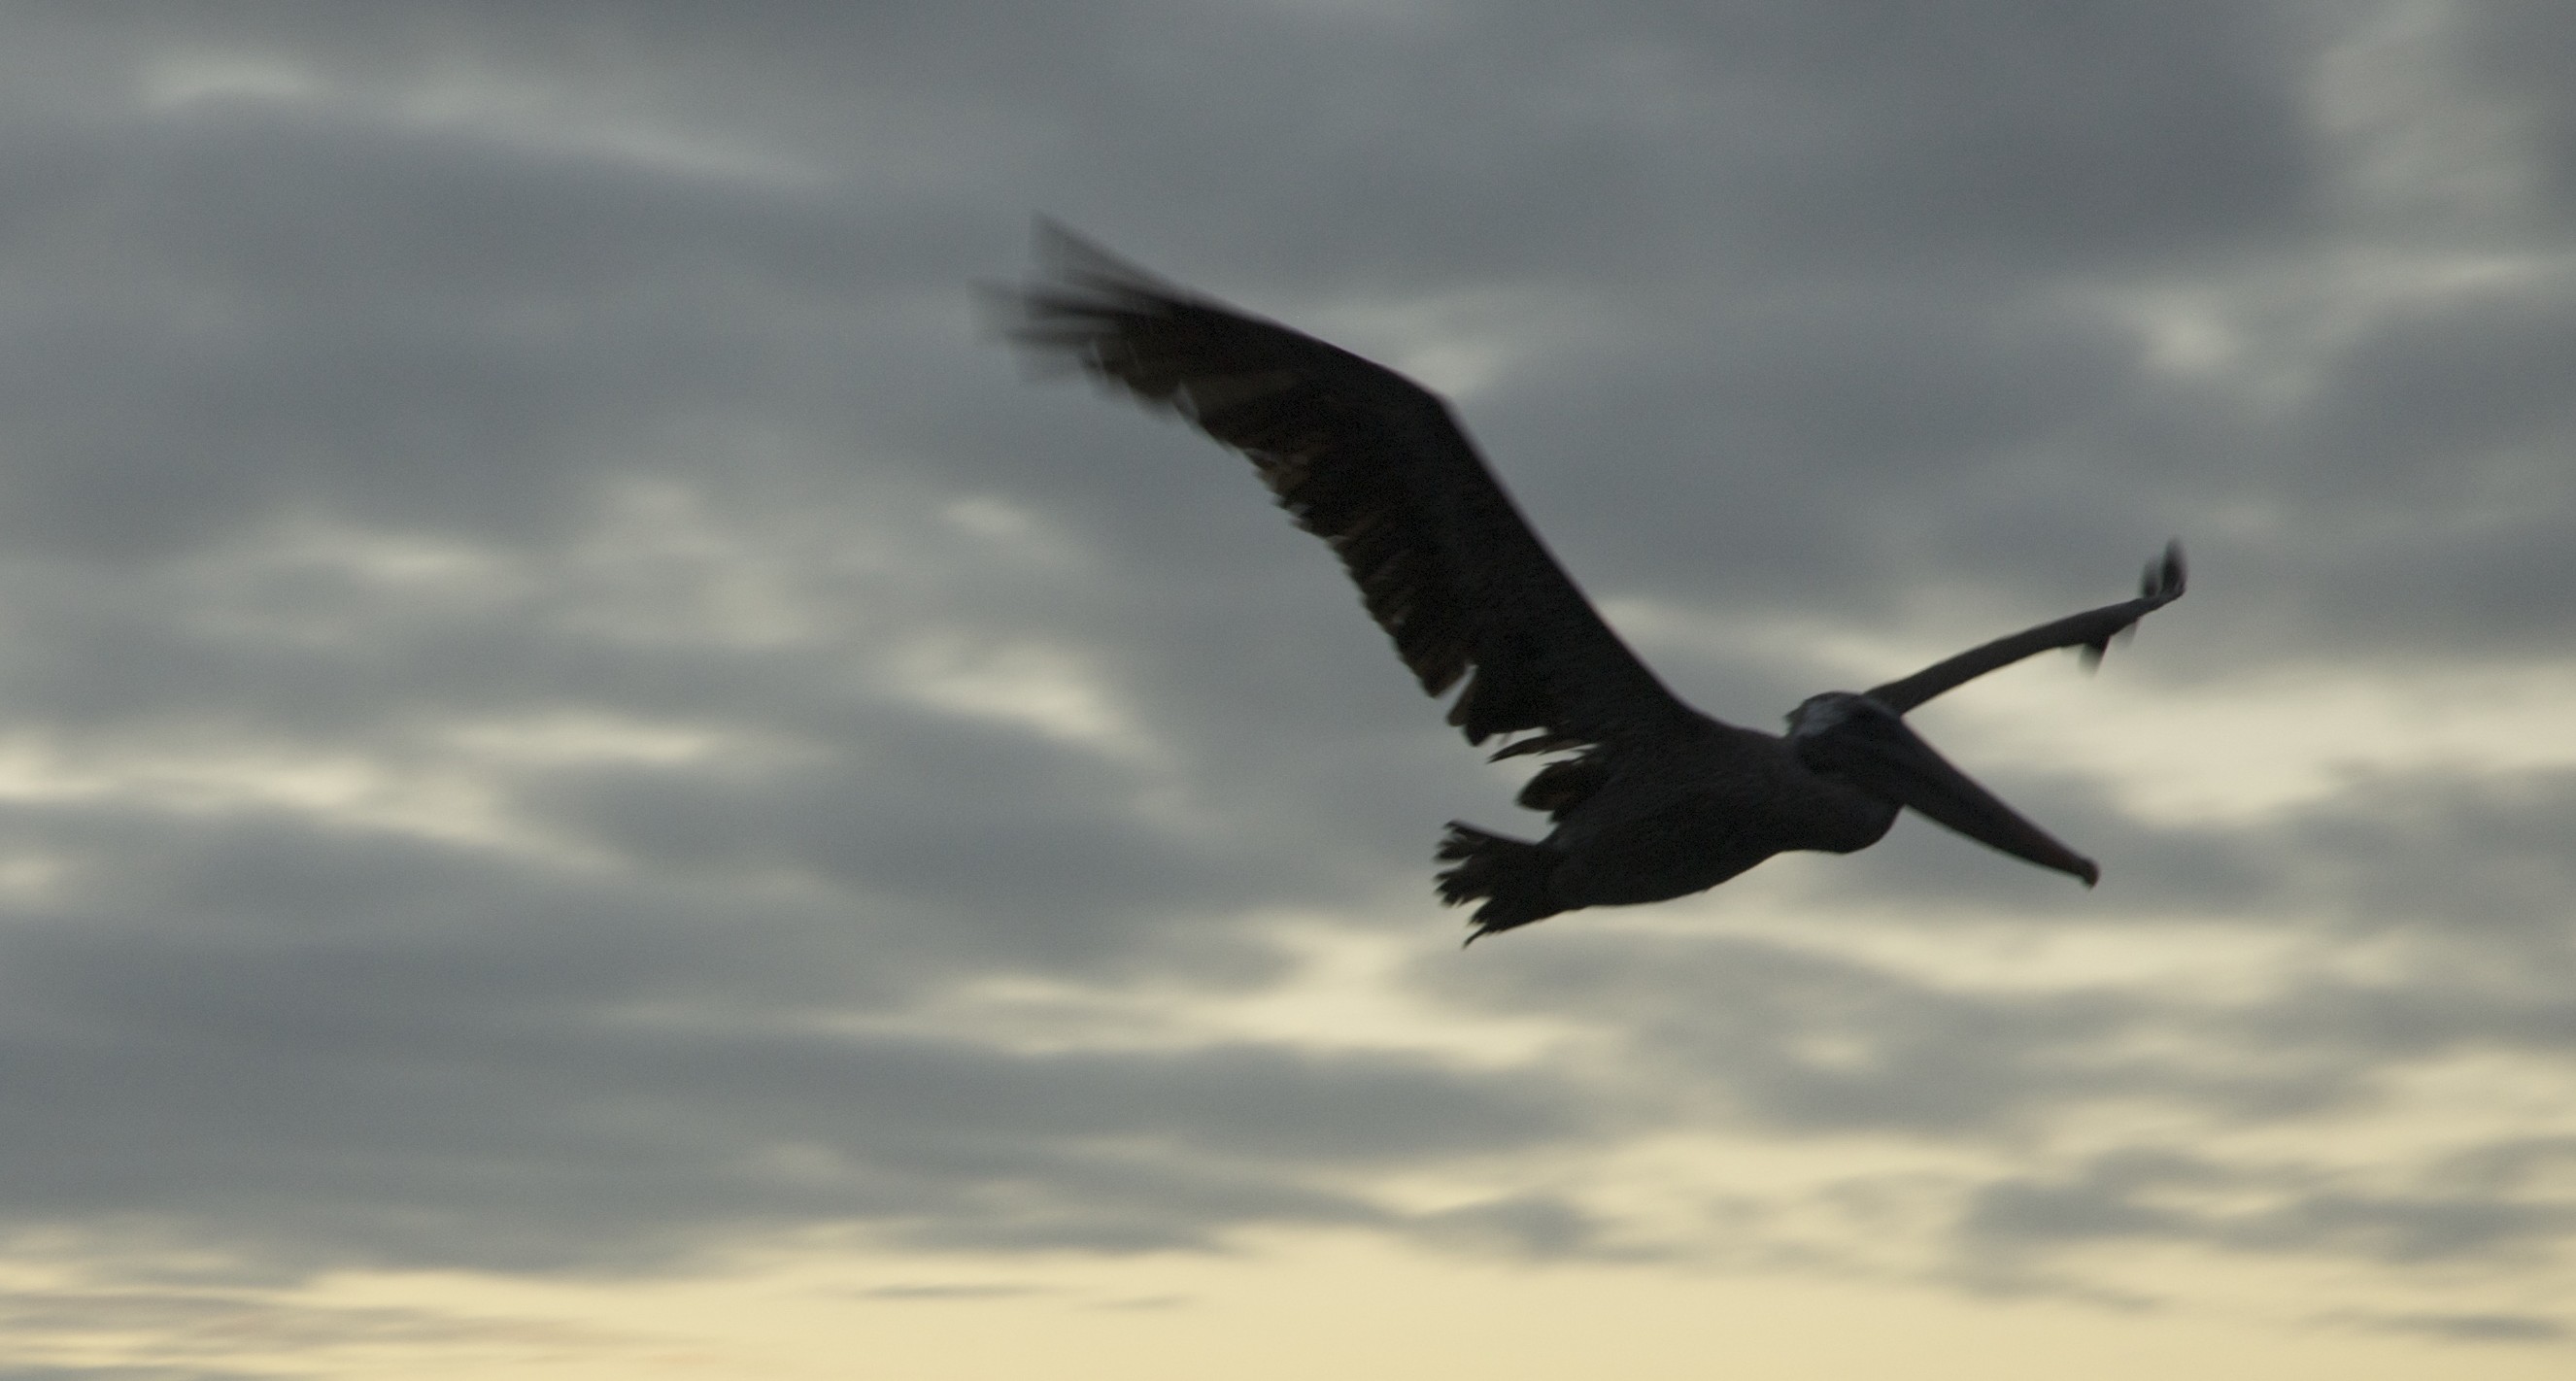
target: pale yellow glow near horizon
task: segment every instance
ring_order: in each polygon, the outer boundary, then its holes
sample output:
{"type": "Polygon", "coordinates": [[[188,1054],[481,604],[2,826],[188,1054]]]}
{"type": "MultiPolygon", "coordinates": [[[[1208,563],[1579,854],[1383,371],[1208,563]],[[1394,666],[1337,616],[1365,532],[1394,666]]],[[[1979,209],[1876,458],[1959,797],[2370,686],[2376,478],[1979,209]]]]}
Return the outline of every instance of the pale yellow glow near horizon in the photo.
{"type": "Polygon", "coordinates": [[[777,1381],[864,1376],[920,1381],[1103,1375],[1130,1381],[1311,1381],[1315,1377],[1475,1376],[1482,1381],[1557,1381],[1584,1375],[1647,1381],[1834,1381],[1868,1375],[1964,1381],[2166,1381],[2178,1374],[2312,1381],[2557,1381],[2574,1361],[2565,1345],[2443,1343],[2331,1317],[2279,1322],[2257,1272],[2242,1272],[2244,1308],[2176,1314],[2037,1298],[2001,1299],[1861,1281],[1719,1274],[1646,1266],[1515,1266],[1440,1256],[1344,1237],[1281,1236],[1233,1257],[923,1257],[843,1245],[786,1249],[696,1278],[577,1281],[427,1273],[348,1274],[272,1294],[215,1327],[188,1319],[161,1329],[94,1330],[77,1337],[20,1335],[0,1364],[202,1365],[361,1381],[426,1381],[466,1374],[502,1381],[606,1381],[610,1378],[722,1377],[777,1381]]]}

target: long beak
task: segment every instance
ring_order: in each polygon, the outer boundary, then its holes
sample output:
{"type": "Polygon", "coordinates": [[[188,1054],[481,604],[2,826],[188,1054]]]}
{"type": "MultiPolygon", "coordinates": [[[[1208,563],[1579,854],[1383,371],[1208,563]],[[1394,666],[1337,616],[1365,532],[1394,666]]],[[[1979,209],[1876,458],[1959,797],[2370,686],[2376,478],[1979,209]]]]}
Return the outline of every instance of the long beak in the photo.
{"type": "Polygon", "coordinates": [[[2099,880],[2098,866],[2030,822],[1940,756],[1895,713],[1854,696],[1865,708],[1800,744],[1801,757],[1817,770],[1833,772],[1872,794],[1914,810],[1963,835],[2040,866],[2071,874],[2091,887],[2099,880]]]}

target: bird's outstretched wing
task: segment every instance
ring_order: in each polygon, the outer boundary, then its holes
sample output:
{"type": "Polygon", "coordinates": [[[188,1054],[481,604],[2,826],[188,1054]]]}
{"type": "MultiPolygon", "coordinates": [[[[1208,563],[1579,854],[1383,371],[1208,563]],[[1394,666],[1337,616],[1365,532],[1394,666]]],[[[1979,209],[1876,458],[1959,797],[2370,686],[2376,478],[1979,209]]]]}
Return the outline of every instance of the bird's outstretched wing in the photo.
{"type": "Polygon", "coordinates": [[[1535,733],[1495,754],[1620,747],[1711,725],[1670,693],[1608,627],[1535,535],[1438,397],[1402,375],[1344,350],[1158,279],[1043,221],[1039,229],[1040,278],[1008,297],[1014,339],[1041,354],[1067,360],[1154,408],[1169,410],[1250,459],[1283,508],[1336,551],[1373,616],[1426,693],[1437,696],[1466,680],[1447,717],[1474,744],[1499,734],[1535,733]]]}
{"type": "Polygon", "coordinates": [[[2140,597],[2059,619],[1973,648],[1904,678],[1871,689],[1866,696],[1900,715],[1959,685],[2043,651],[2061,648],[2080,648],[2089,661],[2099,661],[2114,637],[2131,631],[2141,618],[2181,597],[2186,587],[2186,571],[2179,539],[2169,543],[2159,561],[2150,564],[2142,580],[2140,597]]]}

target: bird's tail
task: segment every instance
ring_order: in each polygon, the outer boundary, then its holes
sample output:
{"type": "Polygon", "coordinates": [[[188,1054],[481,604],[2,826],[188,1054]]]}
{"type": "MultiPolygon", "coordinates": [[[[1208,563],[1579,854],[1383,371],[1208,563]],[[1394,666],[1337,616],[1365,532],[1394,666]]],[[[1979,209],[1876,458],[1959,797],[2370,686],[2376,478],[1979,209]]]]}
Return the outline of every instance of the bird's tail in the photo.
{"type": "Polygon", "coordinates": [[[1474,930],[1467,943],[1488,934],[1529,924],[1565,909],[1552,900],[1549,882],[1561,858],[1558,849],[1501,836],[1452,820],[1435,856],[1454,865],[1436,875],[1444,903],[1454,906],[1481,899],[1484,903],[1473,915],[1474,930]]]}

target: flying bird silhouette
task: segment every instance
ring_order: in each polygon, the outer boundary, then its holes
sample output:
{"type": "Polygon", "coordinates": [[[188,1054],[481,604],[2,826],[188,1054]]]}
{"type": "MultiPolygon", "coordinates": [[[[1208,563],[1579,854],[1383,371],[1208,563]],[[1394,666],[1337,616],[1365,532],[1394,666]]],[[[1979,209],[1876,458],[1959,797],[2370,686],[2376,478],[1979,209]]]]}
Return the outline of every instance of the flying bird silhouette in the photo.
{"type": "Polygon", "coordinates": [[[1908,710],[1975,678],[2049,649],[2076,648],[2097,662],[2113,638],[2184,593],[2186,573],[2178,541],[2147,569],[2140,595],[1999,638],[1869,691],[1819,693],[1789,712],[1785,735],[1734,727],[1676,698],[1611,630],[1530,528],[1439,397],[1401,374],[1320,340],[1159,279],[1052,225],[1040,224],[1040,276],[1003,296],[1012,338],[1042,359],[1071,364],[1244,454],[1293,520],[1334,548],[1374,618],[1429,696],[1460,688],[1446,715],[1473,745],[1506,736],[1492,759],[1552,754],[1516,798],[1554,823],[1535,843],[1452,820],[1437,850],[1439,892],[1449,905],[1477,902],[1468,941],[1584,907],[1649,903],[1701,892],[1787,850],[1856,851],[1881,840],[1903,806],[2000,851],[2095,884],[2099,869],[1950,765],[1903,721],[1908,710]]]}

